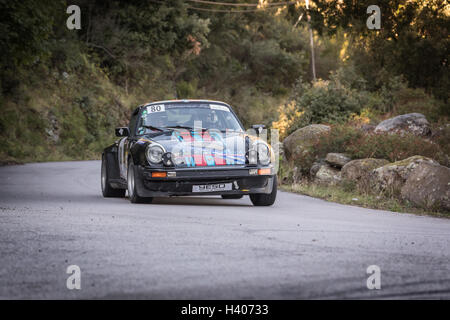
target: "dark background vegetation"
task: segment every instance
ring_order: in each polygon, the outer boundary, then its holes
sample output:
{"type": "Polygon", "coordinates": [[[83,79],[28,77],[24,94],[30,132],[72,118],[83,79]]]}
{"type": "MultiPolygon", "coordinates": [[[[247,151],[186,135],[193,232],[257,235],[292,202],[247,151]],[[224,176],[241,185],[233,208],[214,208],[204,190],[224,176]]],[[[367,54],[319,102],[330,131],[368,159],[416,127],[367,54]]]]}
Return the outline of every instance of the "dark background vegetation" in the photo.
{"type": "MultiPolygon", "coordinates": [[[[411,112],[422,112],[442,133],[436,139],[440,155],[448,146],[449,80],[449,6],[445,0],[420,1],[388,0],[381,1],[313,0],[309,12],[314,33],[316,65],[319,81],[312,83],[308,26],[304,1],[261,9],[254,7],[232,7],[176,0],[164,1],[149,0],[117,1],[82,0],[74,1],[33,0],[11,1],[0,0],[0,162],[98,158],[103,147],[114,140],[113,127],[126,124],[131,110],[139,104],[156,100],[180,98],[202,98],[222,100],[232,104],[245,125],[260,123],[280,129],[283,136],[308,123],[332,123],[348,139],[343,142],[323,141],[324,148],[339,142],[349,153],[365,139],[352,131],[353,127],[377,122],[392,115],[411,112]],[[66,9],[72,3],[81,7],[82,30],[68,30],[66,26],[66,9]],[[382,14],[382,29],[378,31],[367,30],[367,7],[373,4],[380,5],[382,14]],[[253,10],[249,12],[217,12],[213,10],[253,10]],[[303,13],[303,19],[296,25],[297,18],[303,13]]],[[[414,148],[434,155],[434,147],[425,143],[423,148],[414,148]]],[[[387,153],[407,148],[384,147],[387,153]]],[[[415,146],[411,138],[405,137],[405,146],[415,146]]],[[[257,0],[242,0],[233,3],[257,3],[257,0]]],[[[404,143],[390,140],[379,145],[404,143]]],[[[364,148],[353,152],[364,153],[364,148]]]]}

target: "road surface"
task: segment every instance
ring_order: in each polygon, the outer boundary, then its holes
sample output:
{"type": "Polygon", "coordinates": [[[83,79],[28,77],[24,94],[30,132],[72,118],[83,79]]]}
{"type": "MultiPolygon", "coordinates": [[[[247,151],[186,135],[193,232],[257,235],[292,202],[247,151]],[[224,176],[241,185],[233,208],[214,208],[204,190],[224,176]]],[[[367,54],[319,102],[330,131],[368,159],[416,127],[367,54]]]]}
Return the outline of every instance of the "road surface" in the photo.
{"type": "Polygon", "coordinates": [[[31,164],[0,167],[0,299],[88,299],[92,298],[109,299],[253,299],[450,298],[450,220],[373,210],[337,204],[295,194],[280,192],[274,207],[253,207],[248,197],[238,200],[223,200],[217,197],[159,198],[152,204],[130,204],[128,199],[105,199],[100,194],[100,161],[31,164]],[[81,270],[81,290],[70,290],[66,288],[67,268],[76,264],[81,270]],[[381,289],[368,290],[367,285],[367,268],[372,265],[379,266],[381,274],[381,289]]]}

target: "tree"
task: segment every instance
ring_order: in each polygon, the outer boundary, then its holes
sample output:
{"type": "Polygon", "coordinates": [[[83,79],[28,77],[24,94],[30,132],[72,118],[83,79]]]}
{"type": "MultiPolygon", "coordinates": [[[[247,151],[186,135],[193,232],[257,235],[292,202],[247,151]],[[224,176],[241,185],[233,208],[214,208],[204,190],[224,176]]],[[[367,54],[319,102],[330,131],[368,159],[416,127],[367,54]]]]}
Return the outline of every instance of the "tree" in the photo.
{"type": "Polygon", "coordinates": [[[446,0],[418,0],[414,1],[400,0],[385,0],[378,3],[381,9],[381,30],[377,31],[369,30],[365,25],[367,17],[366,8],[374,2],[367,0],[359,1],[315,0],[313,19],[315,28],[320,32],[336,33],[341,28],[353,38],[353,53],[358,61],[369,84],[384,81],[383,79],[374,79],[381,69],[388,70],[390,74],[403,75],[411,87],[422,87],[431,92],[442,99],[447,100],[450,87],[448,61],[450,46],[450,41],[448,37],[450,23],[449,6],[446,0]],[[372,68],[367,69],[364,65],[364,61],[370,64],[372,68]]]}

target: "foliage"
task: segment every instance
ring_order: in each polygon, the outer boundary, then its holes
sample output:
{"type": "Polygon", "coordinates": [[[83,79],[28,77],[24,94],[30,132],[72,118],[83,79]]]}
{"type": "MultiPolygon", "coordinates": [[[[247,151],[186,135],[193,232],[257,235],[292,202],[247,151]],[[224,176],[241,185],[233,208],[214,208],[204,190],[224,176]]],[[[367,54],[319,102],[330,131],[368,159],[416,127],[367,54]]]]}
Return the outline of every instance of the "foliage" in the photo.
{"type": "Polygon", "coordinates": [[[443,120],[447,117],[450,117],[450,108],[442,101],[438,100],[424,92],[424,90],[419,88],[415,89],[403,87],[395,92],[395,104],[392,109],[393,114],[403,114],[415,112],[424,114],[428,120],[435,123],[443,120]]]}
{"type": "Polygon", "coordinates": [[[374,3],[370,0],[357,1],[315,0],[315,6],[312,11],[315,28],[321,32],[335,33],[342,28],[352,37],[351,55],[359,69],[373,89],[379,89],[377,78],[381,70],[388,70],[388,74],[396,76],[402,75],[412,88],[421,87],[432,93],[437,97],[444,100],[448,99],[450,83],[448,58],[449,54],[449,29],[450,23],[449,6],[447,0],[385,0],[378,3],[381,10],[381,31],[370,30],[365,26],[367,17],[366,8],[374,3]]]}
{"type": "Polygon", "coordinates": [[[381,133],[365,133],[359,129],[351,126],[341,125],[343,126],[333,126],[330,132],[321,136],[317,145],[312,148],[317,157],[323,157],[330,152],[343,152],[349,155],[352,159],[373,158],[385,159],[391,162],[401,160],[416,155],[422,155],[434,159],[444,165],[448,166],[450,164],[443,148],[436,142],[407,133],[403,134],[381,133]]]}
{"type": "MultiPolygon", "coordinates": [[[[437,161],[442,165],[449,166],[450,164],[448,140],[450,133],[449,127],[442,127],[440,132],[432,140],[420,137],[411,134],[371,133],[367,133],[357,127],[347,124],[332,126],[330,131],[319,136],[316,143],[310,147],[306,153],[301,158],[295,159],[293,165],[298,166],[304,175],[309,175],[310,168],[315,161],[322,159],[329,153],[337,152],[346,154],[353,159],[373,158],[384,159],[393,162],[407,158],[415,155],[419,155],[431,158],[437,161]]],[[[290,168],[284,168],[284,172],[289,172],[290,168]]]]}
{"type": "Polygon", "coordinates": [[[52,36],[54,23],[54,15],[57,10],[64,10],[64,6],[60,3],[55,4],[49,0],[40,1],[34,0],[14,1],[0,0],[0,64],[1,68],[0,79],[1,91],[8,93],[13,91],[17,86],[19,81],[14,75],[17,73],[19,66],[28,67],[33,65],[48,58],[48,52],[49,38],[52,36]]]}
{"type": "Polygon", "coordinates": [[[331,75],[330,80],[326,81],[320,80],[312,84],[299,80],[293,90],[293,100],[296,106],[293,116],[290,117],[293,124],[289,131],[293,131],[298,128],[315,123],[343,123],[347,121],[351,115],[359,113],[368,100],[364,91],[359,91],[353,87],[348,83],[340,81],[339,73],[331,75]]]}
{"type": "Polygon", "coordinates": [[[272,123],[272,128],[279,130],[279,134],[282,139],[286,137],[289,132],[296,128],[298,122],[300,118],[304,113],[306,111],[299,111],[296,105],[295,101],[290,101],[284,105],[280,105],[278,108],[279,115],[278,120],[272,123]]]}
{"type": "MultiPolygon", "coordinates": [[[[449,158],[450,156],[450,125],[447,123],[437,123],[439,124],[435,124],[432,128],[433,136],[432,138],[434,143],[435,142],[440,147],[445,155],[447,155],[447,160],[446,162],[448,167],[450,162],[449,158]]],[[[445,162],[441,163],[445,165],[445,162]]]]}
{"type": "MultiPolygon", "coordinates": [[[[323,79],[311,85],[309,34],[304,18],[294,27],[300,14],[306,12],[303,4],[242,14],[232,13],[217,13],[193,10],[188,2],[180,0],[158,1],[133,0],[127,1],[76,0],[70,3],[79,5],[82,13],[82,30],[67,30],[66,25],[68,1],[31,0],[11,1],[0,0],[0,159],[16,159],[29,161],[97,158],[103,147],[114,140],[113,129],[115,125],[126,125],[130,111],[138,105],[149,101],[179,98],[207,98],[230,102],[246,127],[258,123],[279,128],[283,136],[306,124],[323,122],[337,124],[350,120],[354,123],[374,123],[390,115],[407,112],[422,112],[433,122],[446,123],[449,109],[446,101],[449,90],[448,69],[448,17],[444,15],[441,1],[387,1],[383,9],[383,31],[368,33],[365,24],[367,1],[357,2],[344,1],[338,6],[327,6],[323,0],[312,1],[311,13],[315,36],[317,75],[323,79]],[[326,27],[331,35],[324,33],[326,27]]],[[[439,147],[447,145],[440,134],[439,147]]],[[[206,9],[206,4],[195,4],[206,9]]]]}

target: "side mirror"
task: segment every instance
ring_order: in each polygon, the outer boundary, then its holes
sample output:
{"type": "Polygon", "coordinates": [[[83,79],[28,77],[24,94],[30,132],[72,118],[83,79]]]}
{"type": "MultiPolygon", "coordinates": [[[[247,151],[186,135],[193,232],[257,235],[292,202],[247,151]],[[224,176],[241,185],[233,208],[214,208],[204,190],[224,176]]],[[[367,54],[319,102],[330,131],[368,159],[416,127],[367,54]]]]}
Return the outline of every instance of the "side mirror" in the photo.
{"type": "Polygon", "coordinates": [[[117,127],[119,128],[115,128],[115,135],[118,137],[126,137],[130,135],[128,127],[117,127]]]}
{"type": "Polygon", "coordinates": [[[252,129],[255,129],[259,136],[260,133],[261,134],[262,131],[265,127],[265,125],[261,124],[254,124],[256,125],[252,125],[252,129]]]}

